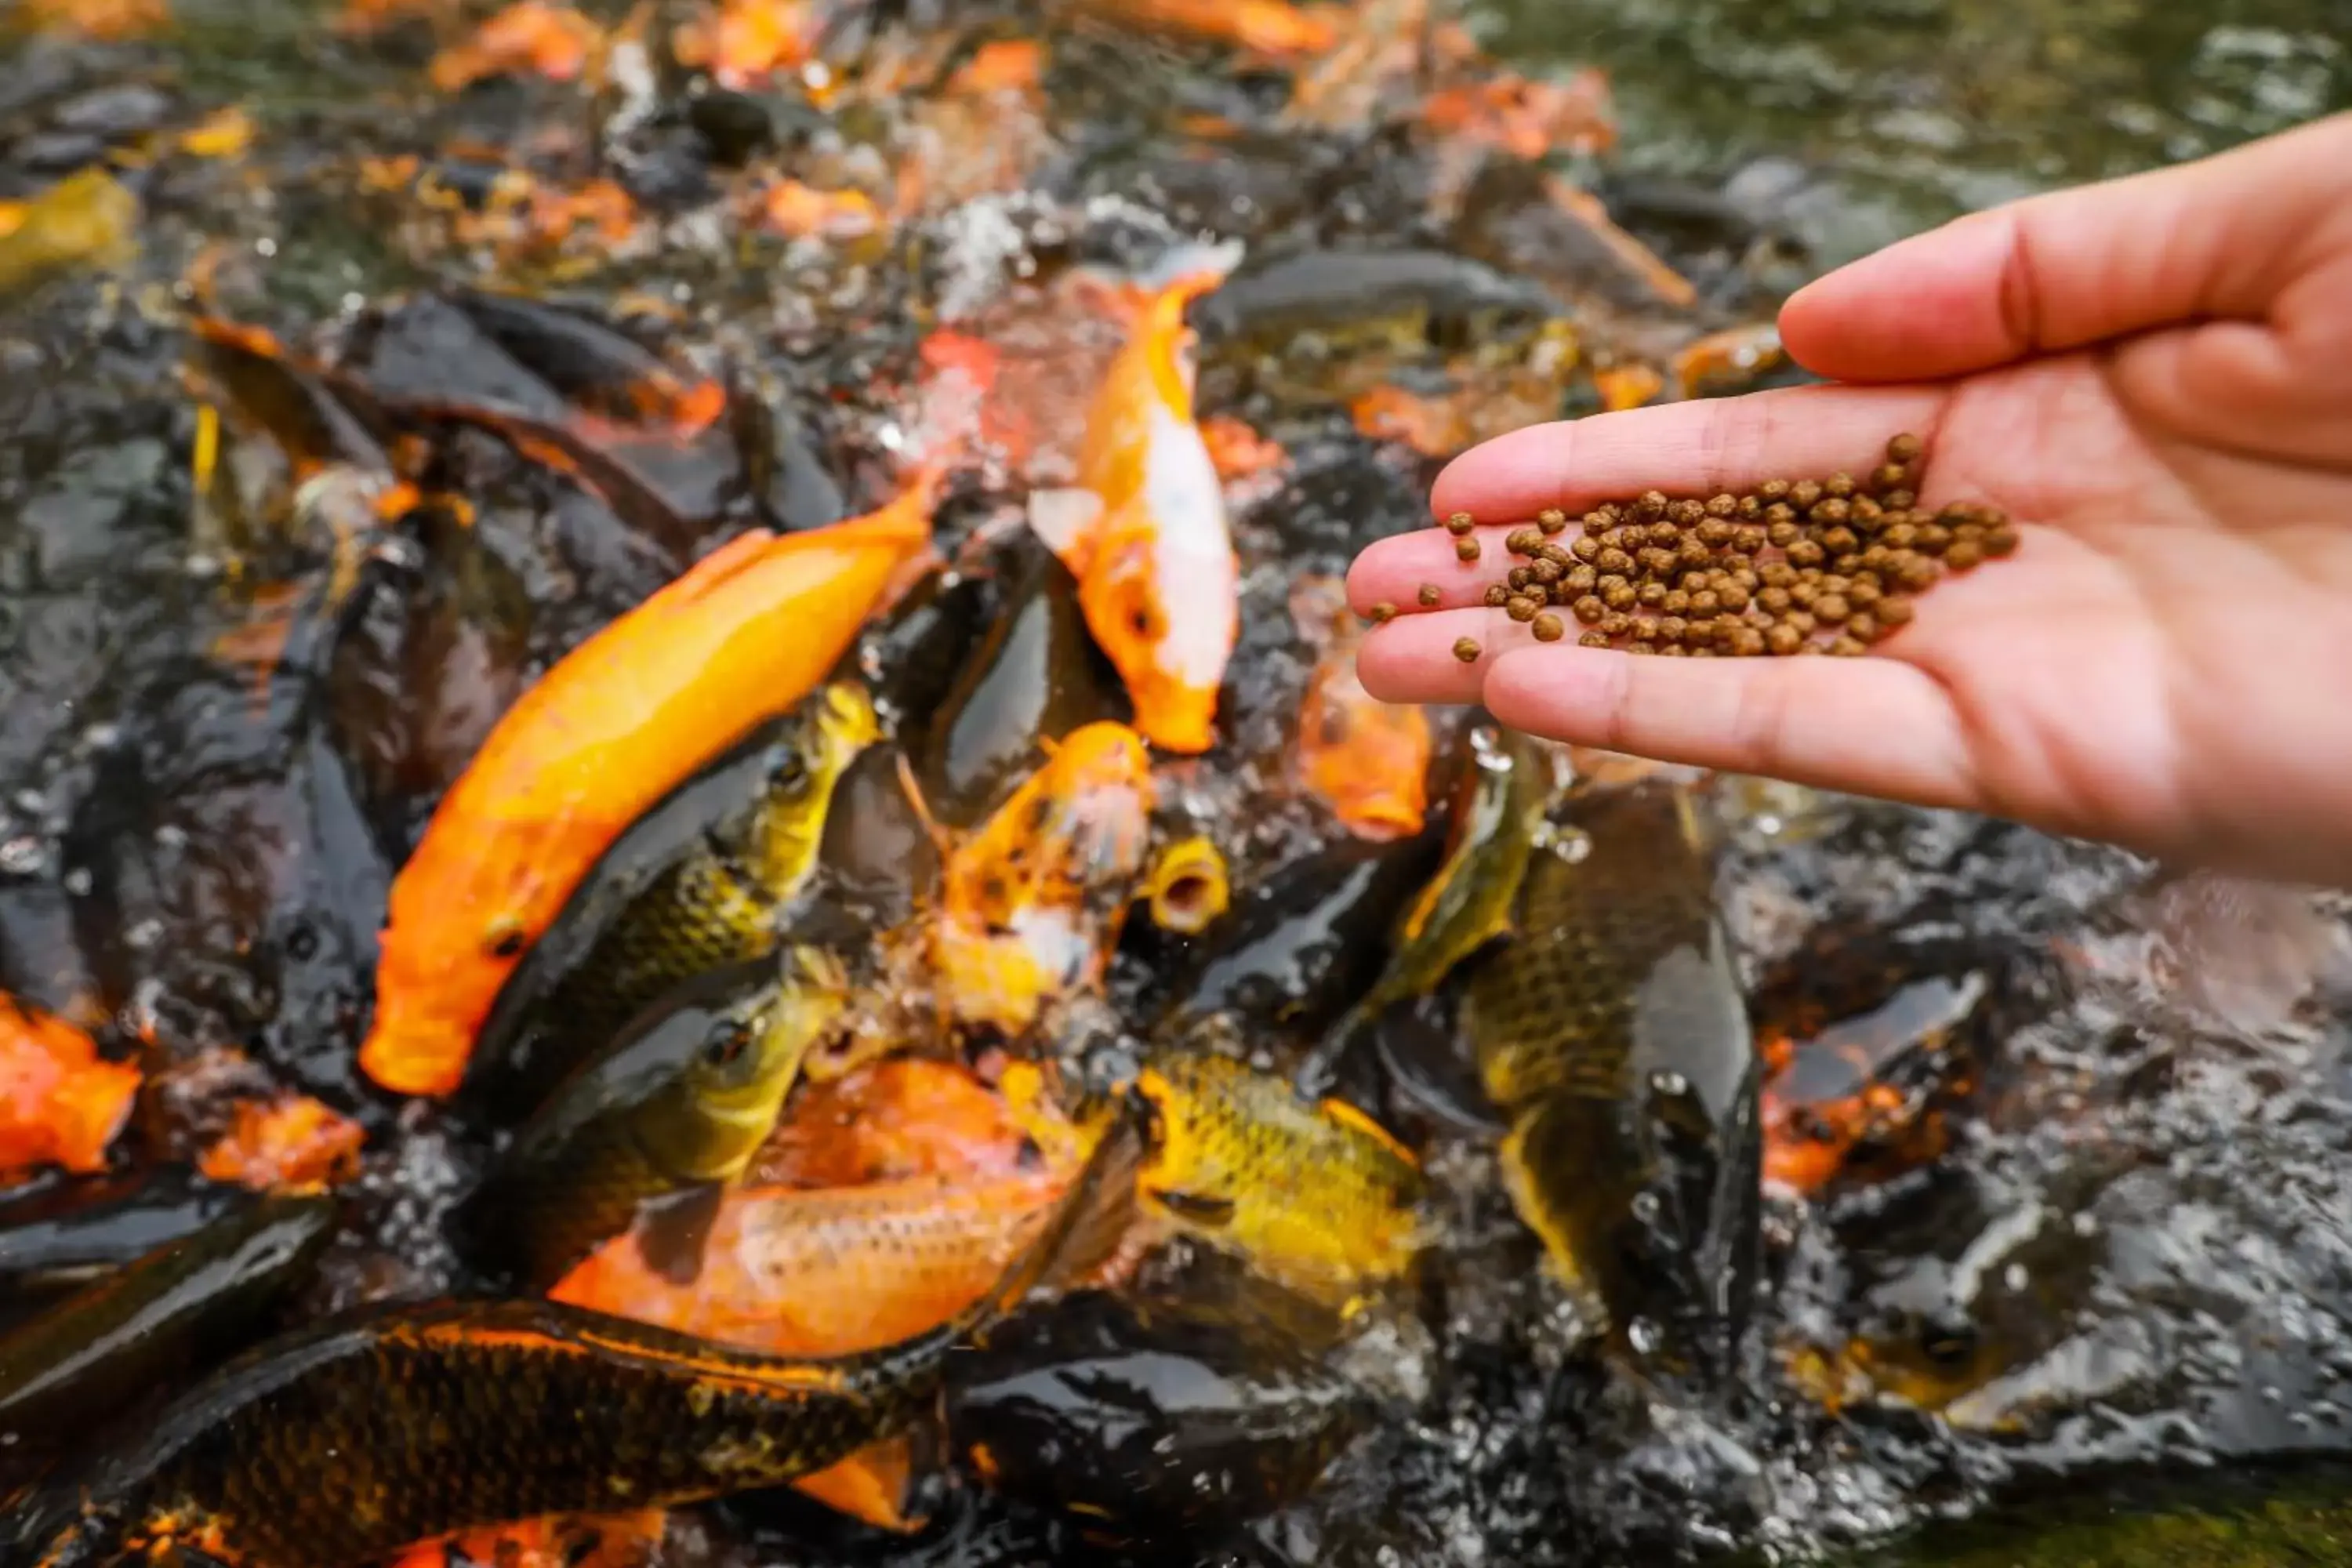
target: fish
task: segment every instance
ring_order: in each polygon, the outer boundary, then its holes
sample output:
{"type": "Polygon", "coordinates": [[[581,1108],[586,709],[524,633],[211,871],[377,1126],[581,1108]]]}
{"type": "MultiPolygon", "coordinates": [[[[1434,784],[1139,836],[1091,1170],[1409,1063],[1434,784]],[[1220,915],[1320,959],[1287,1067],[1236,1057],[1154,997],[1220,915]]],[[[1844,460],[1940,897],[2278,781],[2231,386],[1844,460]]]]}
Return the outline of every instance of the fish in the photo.
{"type": "Polygon", "coordinates": [[[1442,847],[1439,834],[1427,830],[1414,838],[1383,843],[1346,837],[1283,867],[1255,888],[1244,890],[1231,909],[1194,941],[1200,957],[1180,978],[1163,1026],[1181,1037],[1200,1022],[1224,1016],[1245,1025],[1313,1034],[1327,1026],[1377,980],[1399,912],[1435,868],[1442,847]]]}
{"type": "Polygon", "coordinates": [[[1559,300],[1544,285],[1462,255],[1433,249],[1315,249],[1270,258],[1238,269],[1190,312],[1208,361],[1245,353],[1329,357],[1385,350],[1391,355],[1434,351],[1448,354],[1494,351],[1533,336],[1567,313],[1559,300]]]}
{"type": "Polygon", "coordinates": [[[1231,907],[1230,876],[1223,856],[1211,837],[1194,834],[1167,845],[1152,859],[1143,882],[1142,896],[1155,927],[1181,935],[1197,935],[1231,907]]]}
{"type": "Polygon", "coordinates": [[[137,254],[136,226],[142,212],[141,199],[103,167],[89,167],[64,177],[27,203],[15,226],[0,236],[0,300],[29,290],[57,276],[84,266],[115,268],[137,254]]]}
{"type": "Polygon", "coordinates": [[[1154,791],[1143,739],[1124,724],[1104,721],[1072,732],[971,837],[956,847],[947,860],[932,944],[943,1016],[955,1023],[1017,1034],[1034,1023],[1046,999],[1097,983],[1119,929],[1145,855],[1154,791]]]}
{"type": "Polygon", "coordinates": [[[1761,1072],[1727,937],[1714,903],[1711,863],[1688,789],[1663,779],[1580,796],[1566,824],[1582,841],[1580,858],[1552,849],[1529,858],[1518,900],[1515,935],[1465,974],[1462,1018],[1487,1097],[1509,1126],[1502,1158],[1511,1197],[1563,1279],[1602,1309],[1609,1348],[1632,1363],[1671,1376],[1727,1376],[1759,1268],[1761,1142],[1758,1101],[1761,1072]]]}
{"type": "Polygon", "coordinates": [[[72,1173],[93,1174],[106,1168],[110,1146],[129,1118],[143,1078],[138,1065],[107,1059],[91,1036],[64,1018],[0,992],[0,1182],[43,1164],[54,1164],[72,1173]]]}
{"type": "Polygon", "coordinates": [[[1433,992],[1465,961],[1514,929],[1515,901],[1546,828],[1546,811],[1560,789],[1557,751],[1549,743],[1499,726],[1474,726],[1466,732],[1473,765],[1464,772],[1450,805],[1448,847],[1439,870],[1399,916],[1381,976],[1301,1065],[1297,1077],[1303,1090],[1319,1094],[1350,1046],[1387,1008],[1433,992]]]}
{"type": "Polygon", "coordinates": [[[83,1287],[0,1335],[0,1447],[14,1458],[64,1447],[100,1421],[187,1368],[215,1361],[257,1325],[269,1310],[306,1282],[336,1230],[336,1205],[321,1196],[274,1195],[225,1213],[203,1228],[163,1243],[121,1269],[83,1287]]]}
{"type": "MultiPolygon", "coordinates": [[[[644,1228],[605,1243],[560,1281],[551,1297],[738,1347],[782,1355],[841,1355],[915,1335],[966,1310],[1044,1227],[1068,1186],[1072,1166],[986,1177],[919,1177],[834,1189],[741,1188],[726,1195],[713,1218],[700,1268],[689,1280],[674,1280],[646,1262],[649,1237],[644,1228]]],[[[911,1457],[901,1445],[883,1445],[794,1484],[822,1502],[883,1528],[904,1529],[911,1457]]]]}
{"type": "Polygon", "coordinates": [[[500,1121],[529,1115],[563,1076],[668,988],[709,968],[774,951],[796,895],[811,881],[838,784],[846,769],[878,733],[877,713],[861,686],[841,680],[821,688],[684,780],[616,838],[583,879],[569,903],[501,989],[472,1054],[462,1100],[500,1121]]]}
{"type": "Polygon", "coordinates": [[[536,1300],[369,1304],[251,1349],[133,1429],[115,1432],[85,1465],[58,1479],[16,1516],[12,1562],[62,1568],[131,1563],[184,1547],[262,1568],[354,1568],[404,1548],[462,1531],[551,1515],[673,1506],[789,1482],[903,1430],[937,1400],[952,1347],[1003,1322],[1036,1289],[1095,1266],[1132,1220],[1134,1171],[1146,1145],[1139,1117],[1116,1117],[1042,1233],[977,1300],[944,1322],[867,1352],[821,1358],[766,1356],[559,1302],[536,1300]]]}
{"type": "MultiPolygon", "coordinates": [[[[627,1229],[643,1204],[667,1198],[667,1234],[692,1242],[720,1187],[740,1176],[768,1138],[812,1044],[838,1020],[848,1004],[849,984],[837,960],[821,950],[796,947],[727,966],[687,982],[655,1004],[594,1059],[564,1083],[521,1129],[469,1202],[467,1224],[487,1261],[509,1265],[525,1287],[544,1291],[601,1240],[627,1229]]],[[[691,1268],[674,1239],[664,1265],[676,1272],[691,1268]]]]}
{"type": "Polygon", "coordinates": [[[446,1098],[461,1085],[477,1032],[511,972],[555,918],[597,858],[645,811],[764,719],[788,709],[814,689],[845,650],[902,562],[929,547],[935,479],[924,479],[886,508],[861,519],[781,538],[758,530],[739,536],[572,650],[508,710],[439,805],[393,885],[376,973],[375,1009],[359,1054],[362,1069],[379,1086],[397,1093],[446,1098]]]}
{"type": "Polygon", "coordinates": [[[226,1216],[251,1209],[256,1200],[243,1188],[205,1181],[189,1163],[168,1163],[34,1185],[0,1203],[0,1293],[16,1302],[73,1289],[121,1268],[148,1253],[204,1231],[226,1216]]]}
{"type": "Polygon", "coordinates": [[[1072,1513],[1091,1523],[1153,1533],[1240,1522],[1300,1500],[1369,1425],[1378,1407],[1367,1393],[1268,1322],[1159,1302],[1131,1303],[1100,1289],[1079,1290],[956,1353],[945,1402],[951,1444],[989,1488],[1017,1500],[1072,1513]]]}
{"type": "MultiPolygon", "coordinates": [[[[929,1176],[952,1177],[1008,1175],[1034,1165],[1037,1154],[1013,1107],[960,1063],[916,1057],[895,1057],[861,1068],[833,1082],[806,1084],[795,1097],[786,1117],[759,1155],[749,1179],[753,1184],[822,1189],[929,1176]]],[[[0,1268],[5,1268],[6,1239],[0,1234],[0,1268]]]]}
{"type": "Polygon", "coordinates": [[[1087,630],[1076,580],[1053,554],[1033,544],[1005,572],[1004,605],[930,721],[918,773],[926,800],[940,823],[956,828],[971,827],[996,808],[1036,763],[1038,740],[1055,743],[1087,723],[1129,717],[1116,671],[1107,668],[1087,630]]]}
{"type": "Polygon", "coordinates": [[[1426,1179],[1412,1153],[1373,1120],[1341,1100],[1303,1100],[1286,1079],[1224,1056],[1197,1051],[1159,1053],[1137,1075],[1134,1089],[1155,1112],[1154,1149],[1141,1174],[1144,1210],[1223,1247],[1243,1253],[1262,1275],[1318,1301],[1344,1302],[1403,1279],[1426,1238],[1426,1179]]]}
{"type": "Polygon", "coordinates": [[[1424,826],[1432,737],[1425,711],[1421,706],[1383,703],[1370,697],[1356,674],[1354,647],[1342,645],[1325,656],[1312,675],[1299,712],[1297,773],[1305,790],[1324,803],[1348,833],[1377,842],[1416,835],[1424,826]]]}
{"type": "Polygon", "coordinates": [[[1109,294],[1132,318],[1129,342],[1112,364],[1089,411],[1074,487],[1033,494],[1029,521],[1078,582],[1081,608],[1094,638],[1117,668],[1134,705],[1135,727],[1154,747],[1180,754],[1203,753],[1213,742],[1219,693],[1239,630],[1239,571],[1222,484],[1195,416],[1193,334],[1184,321],[1187,305],[1219,286],[1240,256],[1236,249],[1181,250],[1162,266],[1163,279],[1109,294]]]}

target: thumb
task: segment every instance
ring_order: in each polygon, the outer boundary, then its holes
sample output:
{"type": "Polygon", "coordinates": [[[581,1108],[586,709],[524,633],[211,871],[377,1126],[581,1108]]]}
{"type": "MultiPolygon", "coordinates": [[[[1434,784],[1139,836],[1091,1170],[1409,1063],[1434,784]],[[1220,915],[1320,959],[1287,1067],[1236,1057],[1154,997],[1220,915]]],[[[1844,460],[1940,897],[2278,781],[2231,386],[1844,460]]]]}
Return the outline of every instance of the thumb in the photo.
{"type": "Polygon", "coordinates": [[[2315,270],[2352,268],[2352,114],[2347,112],[2198,162],[2131,177],[2041,195],[1967,216],[1863,258],[1805,287],[1784,305],[1780,325],[1786,350],[1815,374],[1846,381],[1927,380],[1980,371],[2032,355],[2082,347],[2146,330],[2196,321],[2256,321],[2269,318],[2284,295],[2315,270]]]}
{"type": "Polygon", "coordinates": [[[1675,659],[1586,647],[1517,648],[1499,657],[1486,674],[1481,700],[1498,721],[1529,733],[1662,761],[1899,800],[1922,806],[1983,809],[1958,714],[1943,688],[1924,670],[1892,658],[1675,659]]]}

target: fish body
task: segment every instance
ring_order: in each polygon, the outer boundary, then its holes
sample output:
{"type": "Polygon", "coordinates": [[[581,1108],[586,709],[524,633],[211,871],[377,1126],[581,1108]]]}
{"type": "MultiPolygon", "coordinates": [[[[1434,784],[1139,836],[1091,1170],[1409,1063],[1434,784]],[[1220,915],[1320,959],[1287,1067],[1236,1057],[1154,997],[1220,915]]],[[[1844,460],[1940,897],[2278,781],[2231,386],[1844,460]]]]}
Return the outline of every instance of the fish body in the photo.
{"type": "Polygon", "coordinates": [[[272,1196],[226,1213],[202,1230],[168,1240],[121,1270],[99,1279],[0,1336],[0,1444],[15,1454],[49,1449],[185,1369],[215,1359],[274,1305],[304,1281],[335,1232],[334,1203],[318,1196],[272,1196]]]}
{"type": "Polygon", "coordinates": [[[1087,1290],[1072,1294],[955,1356],[947,1404],[950,1439],[990,1487],[1019,1500],[1070,1511],[1101,1523],[1149,1531],[1244,1520],[1297,1500],[1368,1424],[1375,1407],[1365,1393],[1267,1323],[1202,1314],[1087,1290]]]}
{"type": "Polygon", "coordinates": [[[528,1115],[571,1069],[670,988],[707,970],[773,951],[779,922],[816,866],[837,783],[877,733],[877,715],[861,688],[845,681],[824,687],[790,712],[772,720],[677,787],[620,836],[600,858],[546,934],[504,984],[473,1054],[467,1092],[499,1120],[528,1115]]]}
{"type": "Polygon", "coordinates": [[[1155,927],[1186,936],[1198,935],[1227,910],[1231,903],[1230,873],[1222,851],[1208,835],[1192,835],[1166,845],[1152,858],[1140,893],[1155,927]]]}
{"type": "Polygon", "coordinates": [[[1550,291],[1530,279],[1515,277],[1466,256],[1432,249],[1307,251],[1236,270],[1219,289],[1194,306],[1190,316],[1209,353],[1233,343],[1281,351],[1311,335],[1335,346],[1384,345],[1392,349],[1430,348],[1456,352],[1530,336],[1564,312],[1550,291]]]}
{"type": "Polygon", "coordinates": [[[41,1164],[55,1164],[73,1173],[92,1174],[106,1168],[109,1146],[129,1118],[142,1079],[137,1065],[106,1058],[90,1035],[67,1020],[0,993],[0,1183],[41,1164]]]}
{"type": "Polygon", "coordinates": [[[779,539],[759,531],[737,538],[573,650],[508,710],[441,803],[392,888],[376,980],[374,1017],[360,1051],[362,1068],[394,1092],[447,1095],[461,1084],[477,1032],[513,969],[555,918],[599,856],[656,801],[765,718],[789,708],[817,685],[847,647],[902,562],[929,545],[930,487],[923,484],[869,517],[779,539]]]}
{"type": "Polygon", "coordinates": [[[961,829],[985,818],[1034,764],[1039,739],[1054,743],[1087,723],[1127,716],[1115,672],[1098,668],[1102,659],[1088,633],[1076,579],[1051,553],[1033,545],[1009,574],[1005,607],[985,635],[931,721],[919,771],[925,797],[940,822],[961,829]]]}
{"type": "Polygon", "coordinates": [[[1587,846],[1580,858],[1542,852],[1527,864],[1515,936],[1469,972],[1463,1016],[1487,1096],[1510,1126],[1503,1154],[1514,1201],[1565,1278],[1597,1295],[1619,1348],[1654,1343],[1660,1369],[1721,1372],[1756,1275],[1760,1146],[1757,1101],[1760,1070],[1689,794],[1660,781],[1589,796],[1572,817],[1587,846]]]}
{"type": "Polygon", "coordinates": [[[725,1195],[713,1219],[698,1275],[680,1282],[646,1262],[641,1235],[619,1236],[602,1245],[558,1284],[553,1298],[749,1349],[794,1355],[846,1353],[909,1336],[953,1317],[983,1294],[1013,1257],[1040,1231],[1070,1181],[1066,1168],[986,1177],[916,1177],[842,1188],[742,1187],[725,1195]]]}
{"type": "Polygon", "coordinates": [[[1307,1101],[1281,1077],[1262,1073],[1234,1058],[1204,1052],[1157,1056],[1138,1076],[1135,1089],[1155,1110],[1160,1138],[1142,1175],[1146,1204],[1202,1237],[1245,1255],[1265,1276],[1319,1300],[1343,1300],[1397,1279],[1408,1270],[1424,1236],[1425,1178],[1413,1156],[1362,1112],[1339,1100],[1307,1101]]]}
{"type": "Polygon", "coordinates": [[[14,227],[0,237],[0,300],[19,293],[79,266],[115,267],[129,259],[136,251],[135,227],[141,213],[141,200],[102,167],[89,167],[65,177],[28,203],[14,227]]]}
{"type": "Polygon", "coordinates": [[[469,1222],[491,1264],[508,1264],[530,1289],[544,1290],[598,1242],[628,1228],[642,1202],[737,1179],[766,1142],[811,1046],[846,1007],[848,984],[835,963],[823,953],[794,947],[782,957],[755,958],[689,981],[650,1008],[599,1057],[565,1082],[520,1131],[470,1204],[469,1222]]]}
{"type": "Polygon", "coordinates": [[[58,1568],[141,1563],[184,1544],[257,1568],[349,1568],[456,1531],[550,1515],[664,1507],[793,1481],[900,1430],[937,1397],[951,1346],[1008,1316],[1035,1288],[1097,1258],[1126,1227],[1141,1133],[1130,1119],[1108,1133],[1037,1240],[964,1312],[920,1334],[856,1355],[812,1359],[760,1355],[562,1303],[530,1300],[369,1306],[280,1338],[226,1365],[17,1515],[11,1562],[58,1568]]]}
{"type": "Polygon", "coordinates": [[[0,1290],[12,1301],[73,1289],[133,1263],[146,1254],[197,1234],[226,1216],[251,1208],[257,1200],[243,1188],[204,1181],[190,1165],[171,1164],[47,1184],[13,1196],[0,1206],[0,1290]]]}
{"type": "Polygon", "coordinates": [[[1034,1151],[1011,1105],[961,1064],[915,1057],[896,1057],[862,1068],[834,1082],[804,1084],[785,1119],[759,1156],[751,1178],[756,1184],[811,1188],[848,1187],[920,1177],[997,1176],[1014,1173],[1034,1163],[1034,1151]]]}
{"type": "Polygon", "coordinates": [[[1195,417],[1192,332],[1183,321],[1188,303],[1216,288],[1232,264],[1226,254],[1187,255],[1170,267],[1170,279],[1136,302],[1130,340],[1110,368],[1091,408],[1073,489],[1033,500],[1032,521],[1076,580],[1087,626],[1118,672],[1133,702],[1136,727],[1154,747],[1196,755],[1210,747],[1223,675],[1239,635],[1239,570],[1220,479],[1195,417]]]}
{"type": "Polygon", "coordinates": [[[1045,999],[1096,983],[1118,934],[1144,860],[1153,793],[1148,756],[1140,736],[1125,725],[1104,721],[1072,732],[972,837],[953,851],[945,868],[934,946],[944,1011],[953,1020],[1016,1033],[1034,1023],[1045,999]]]}

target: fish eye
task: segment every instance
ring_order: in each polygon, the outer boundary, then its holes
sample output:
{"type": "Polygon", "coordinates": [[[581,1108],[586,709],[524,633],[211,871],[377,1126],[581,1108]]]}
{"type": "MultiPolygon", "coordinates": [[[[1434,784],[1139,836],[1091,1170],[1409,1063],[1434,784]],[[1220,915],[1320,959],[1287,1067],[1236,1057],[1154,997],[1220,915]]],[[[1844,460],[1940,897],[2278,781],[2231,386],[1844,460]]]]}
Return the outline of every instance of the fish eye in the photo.
{"type": "Polygon", "coordinates": [[[716,1026],[704,1044],[702,1057],[706,1066],[718,1068],[732,1066],[742,1058],[751,1044],[751,1033],[749,1026],[739,1020],[729,1020],[716,1026]]]}
{"type": "Polygon", "coordinates": [[[484,947],[491,956],[502,959],[513,958],[520,955],[525,944],[526,935],[521,921],[512,916],[501,916],[492,921],[484,931],[484,947]]]}
{"type": "Polygon", "coordinates": [[[788,790],[796,790],[807,782],[810,773],[806,760],[796,751],[786,752],[777,762],[772,773],[772,782],[780,787],[788,790]]]}

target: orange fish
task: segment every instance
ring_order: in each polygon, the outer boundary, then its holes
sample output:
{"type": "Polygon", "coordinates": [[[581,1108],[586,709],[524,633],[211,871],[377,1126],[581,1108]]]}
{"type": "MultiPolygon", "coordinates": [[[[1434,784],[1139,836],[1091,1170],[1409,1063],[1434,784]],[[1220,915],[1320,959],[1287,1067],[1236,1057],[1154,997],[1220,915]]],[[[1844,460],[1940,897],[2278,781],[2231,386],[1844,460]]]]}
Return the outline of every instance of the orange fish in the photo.
{"type": "Polygon", "coordinates": [[[928,547],[937,475],[929,472],[898,500],[870,516],[781,538],[759,530],[734,540],[577,647],[509,708],[444,799],[391,889],[372,1028],[359,1053],[362,1068],[379,1085],[400,1093],[446,1095],[459,1085],[478,1028],[512,968],[545,930],[598,855],[653,802],[754,725],[804,697],[844,654],[902,562],[928,547]]]}
{"type": "Polygon", "coordinates": [[[595,22],[569,5],[549,4],[544,0],[519,0],[484,23],[469,42],[443,50],[430,63],[429,77],[437,90],[453,93],[481,79],[494,75],[532,73],[562,82],[580,79],[604,41],[595,22]]]}
{"type": "Polygon", "coordinates": [[[641,1568],[661,1543],[667,1526],[666,1510],[655,1510],[610,1516],[558,1516],[467,1531],[450,1538],[408,1548],[394,1559],[387,1568],[458,1568],[461,1563],[482,1568],[641,1568]]]}
{"type": "Polygon", "coordinates": [[[1352,646],[1328,654],[1315,671],[1301,709],[1298,763],[1303,785],[1327,804],[1348,832],[1369,841],[1384,841],[1411,837],[1423,828],[1427,805],[1426,782],[1433,741],[1424,710],[1420,706],[1386,704],[1371,697],[1358,679],[1352,646]]]}
{"type": "Polygon", "coordinates": [[[1203,41],[1228,43],[1260,53],[1277,56],[1312,55],[1329,50],[1341,40],[1339,21],[1349,15],[1344,7],[1303,7],[1280,0],[1088,0],[1091,9],[1129,25],[1203,41]]]}
{"type": "Polygon", "coordinates": [[[236,1106],[231,1129],[199,1156],[198,1168],[208,1179],[262,1190],[318,1191],[356,1176],[364,1132],[360,1125],[306,1095],[287,1094],[266,1103],[244,1100],[236,1106]]]}
{"type": "Polygon", "coordinates": [[[54,1163],[76,1173],[92,1173],[106,1168],[106,1148],[126,1121],[142,1078],[136,1065],[104,1060],[89,1035],[61,1018],[26,1005],[0,992],[0,1181],[39,1164],[54,1163]]]}
{"type": "Polygon", "coordinates": [[[1132,317],[1131,335],[1097,391],[1081,447],[1076,486],[1032,497],[1032,526],[1077,578],[1082,609],[1093,635],[1119,672],[1133,701],[1137,728],[1153,745],[1189,755],[1205,752],[1212,742],[1220,687],[1238,636],[1238,570],[1219,472],[1194,416],[1195,335],[1184,321],[1189,301],[1217,288],[1239,258],[1238,247],[1181,250],[1161,270],[1169,281],[1103,290],[1115,308],[1132,317]]]}
{"type": "MultiPolygon", "coordinates": [[[[754,1350],[808,1355],[850,1354],[932,1328],[980,1299],[1019,1249],[1039,1232],[1070,1178],[1067,1168],[969,1180],[934,1177],[824,1190],[764,1187],[737,1189],[719,1201],[696,1278],[680,1285],[646,1263],[635,1231],[607,1241],[556,1286],[551,1298],[754,1350]]],[[[907,1439],[876,1445],[794,1485],[835,1509],[886,1528],[912,1528],[903,1508],[913,1463],[907,1439]]]]}
{"type": "Polygon", "coordinates": [[[1154,789],[1142,738],[1125,725],[1106,721],[1075,730],[982,827],[946,859],[933,947],[942,1012],[952,1019],[1017,1033],[1034,1022],[1046,999],[1094,983],[1117,936],[1145,856],[1154,789]]]}
{"type": "Polygon", "coordinates": [[[929,1176],[1011,1174],[1022,1168],[1028,1143],[1022,1121],[1004,1100],[961,1064],[918,1058],[895,1058],[861,1068],[832,1083],[806,1083],[753,1167],[753,1184],[822,1188],[929,1176]]]}

